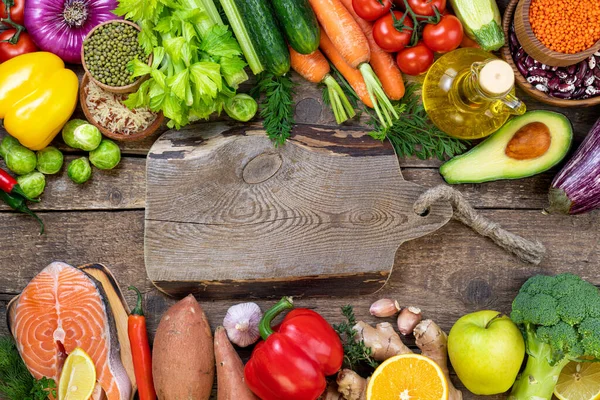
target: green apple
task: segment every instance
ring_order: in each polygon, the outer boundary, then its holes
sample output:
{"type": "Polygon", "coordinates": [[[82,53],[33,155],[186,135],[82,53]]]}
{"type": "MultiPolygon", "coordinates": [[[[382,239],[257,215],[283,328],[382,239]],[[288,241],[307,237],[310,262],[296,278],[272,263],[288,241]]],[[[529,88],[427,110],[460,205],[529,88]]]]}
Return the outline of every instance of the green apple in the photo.
{"type": "Polygon", "coordinates": [[[489,395],[503,393],[510,389],[516,378],[523,361],[525,353],[525,346],[523,337],[520,331],[510,318],[496,311],[485,310],[463,316],[453,325],[448,338],[448,350],[450,361],[459,378],[468,390],[477,395],[489,395]]]}

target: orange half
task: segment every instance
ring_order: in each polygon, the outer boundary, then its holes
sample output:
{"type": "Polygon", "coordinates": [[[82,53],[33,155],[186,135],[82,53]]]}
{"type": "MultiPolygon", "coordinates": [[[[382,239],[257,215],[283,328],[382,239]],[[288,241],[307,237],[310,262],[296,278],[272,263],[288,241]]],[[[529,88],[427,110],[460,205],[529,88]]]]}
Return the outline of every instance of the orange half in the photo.
{"type": "Polygon", "coordinates": [[[369,382],[367,390],[367,400],[448,400],[448,383],[442,370],[433,360],[418,354],[402,354],[388,359],[376,369],[369,382]]]}

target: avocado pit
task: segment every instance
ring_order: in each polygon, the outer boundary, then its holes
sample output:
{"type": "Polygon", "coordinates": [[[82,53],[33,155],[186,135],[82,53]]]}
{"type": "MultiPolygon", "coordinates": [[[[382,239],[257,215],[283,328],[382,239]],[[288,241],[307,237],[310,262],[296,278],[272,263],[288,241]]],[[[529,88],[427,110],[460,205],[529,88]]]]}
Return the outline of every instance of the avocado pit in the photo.
{"type": "Polygon", "coordinates": [[[540,157],[548,151],[551,145],[551,136],[550,131],[547,125],[541,122],[532,122],[523,126],[517,131],[506,146],[505,153],[508,157],[518,160],[528,160],[540,157]]]}

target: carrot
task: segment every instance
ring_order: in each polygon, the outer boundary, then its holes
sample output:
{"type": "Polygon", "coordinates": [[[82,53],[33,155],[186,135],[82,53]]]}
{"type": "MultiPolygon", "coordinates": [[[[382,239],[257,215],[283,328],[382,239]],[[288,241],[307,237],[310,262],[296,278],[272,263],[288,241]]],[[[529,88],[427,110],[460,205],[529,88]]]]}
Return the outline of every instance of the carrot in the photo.
{"type": "Polygon", "coordinates": [[[292,68],[305,79],[313,83],[320,83],[330,72],[330,68],[329,64],[323,55],[318,49],[311,54],[305,55],[299,53],[289,46],[289,52],[290,50],[291,64],[292,68]]]}
{"type": "Polygon", "coordinates": [[[244,366],[239,356],[233,347],[227,336],[225,329],[222,327],[217,327],[214,337],[214,351],[216,360],[217,376],[217,400],[259,400],[246,385],[244,381],[244,366]]]}
{"type": "Polygon", "coordinates": [[[300,54],[290,47],[291,65],[294,70],[304,78],[309,81],[315,83],[324,83],[327,87],[329,97],[329,101],[338,125],[344,122],[349,118],[355,117],[355,113],[354,109],[336,80],[330,74],[330,67],[328,62],[323,55],[317,48],[313,53],[306,55],[300,54]]]}
{"type": "Polygon", "coordinates": [[[344,60],[353,68],[357,68],[361,64],[370,62],[370,50],[368,44],[367,39],[358,24],[342,3],[338,0],[309,0],[312,7],[322,28],[330,39],[337,50],[344,60]]]}
{"type": "Polygon", "coordinates": [[[359,17],[354,10],[351,0],[341,0],[343,4],[354,18],[365,35],[371,52],[370,63],[381,83],[385,92],[390,99],[395,100],[399,100],[404,96],[405,90],[402,74],[391,54],[387,53],[378,46],[373,37],[373,24],[359,17]]]}
{"type": "Polygon", "coordinates": [[[359,70],[350,66],[343,58],[327,35],[322,30],[320,40],[320,48],[337,69],[341,73],[351,86],[364,104],[370,108],[375,108],[368,93],[365,81],[359,70]]]}

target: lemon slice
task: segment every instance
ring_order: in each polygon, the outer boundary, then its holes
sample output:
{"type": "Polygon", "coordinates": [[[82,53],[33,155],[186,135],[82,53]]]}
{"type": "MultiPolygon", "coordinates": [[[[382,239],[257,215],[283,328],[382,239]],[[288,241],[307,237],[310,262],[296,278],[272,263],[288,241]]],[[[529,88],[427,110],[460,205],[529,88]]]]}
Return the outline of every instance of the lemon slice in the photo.
{"type": "Polygon", "coordinates": [[[586,362],[571,362],[565,366],[561,372],[556,386],[554,390],[555,396],[561,400],[596,400],[600,399],[600,363],[586,362]]]}
{"type": "Polygon", "coordinates": [[[367,400],[447,400],[449,395],[448,383],[444,374],[440,367],[432,359],[416,354],[403,354],[388,359],[376,369],[369,382],[367,389],[367,400]]]}
{"type": "Polygon", "coordinates": [[[87,353],[80,348],[76,348],[73,352],[70,353],[65,362],[61,375],[58,390],[59,400],[87,400],[92,396],[96,383],[96,371],[93,361],[87,353]]]}

